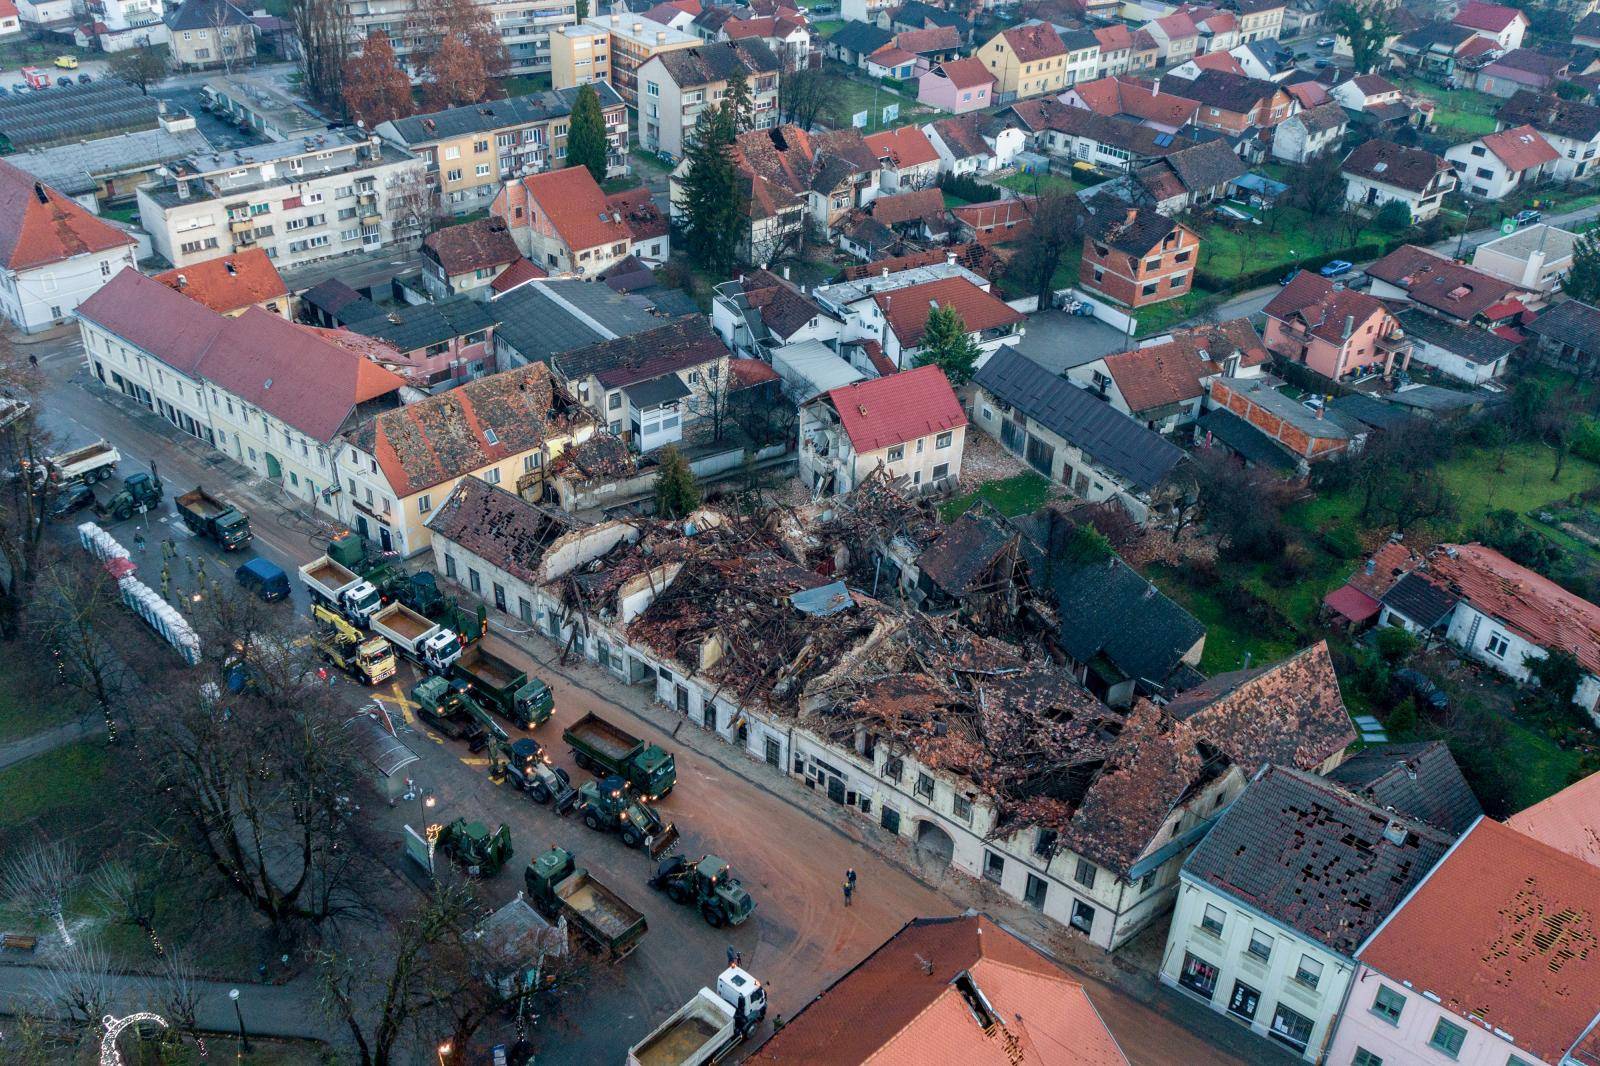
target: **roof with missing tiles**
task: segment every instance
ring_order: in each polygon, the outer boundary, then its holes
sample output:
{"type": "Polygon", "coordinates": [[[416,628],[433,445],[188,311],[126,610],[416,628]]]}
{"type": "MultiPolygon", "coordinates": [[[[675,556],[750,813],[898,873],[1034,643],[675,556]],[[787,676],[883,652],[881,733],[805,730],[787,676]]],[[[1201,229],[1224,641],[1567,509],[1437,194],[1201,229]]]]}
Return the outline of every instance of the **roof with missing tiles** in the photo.
{"type": "Polygon", "coordinates": [[[540,565],[545,549],[558,537],[584,524],[561,510],[532,505],[509,492],[472,477],[462,478],[426,523],[433,534],[458,545],[513,576],[534,584],[542,579],[540,565]]]}

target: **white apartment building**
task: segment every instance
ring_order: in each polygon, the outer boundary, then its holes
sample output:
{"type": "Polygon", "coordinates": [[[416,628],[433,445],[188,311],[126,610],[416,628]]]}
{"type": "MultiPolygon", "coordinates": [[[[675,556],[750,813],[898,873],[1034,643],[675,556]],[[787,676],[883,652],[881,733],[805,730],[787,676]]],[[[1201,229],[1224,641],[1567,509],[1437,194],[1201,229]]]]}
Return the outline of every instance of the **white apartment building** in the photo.
{"type": "MultiPolygon", "coordinates": [[[[509,73],[516,75],[550,71],[550,34],[576,22],[576,4],[571,0],[476,0],[477,6],[487,9],[510,58],[509,73]]],[[[415,78],[420,74],[415,54],[426,48],[431,34],[416,22],[417,0],[344,0],[353,41],[364,41],[373,30],[386,34],[399,60],[415,78]]]]}
{"type": "Polygon", "coordinates": [[[315,260],[388,246],[414,246],[421,238],[424,223],[434,212],[424,162],[376,137],[330,130],[286,141],[185,158],[172,166],[168,180],[136,190],[142,226],[151,236],[155,251],[176,266],[256,247],[264,248],[280,270],[315,260]]]}
{"type": "Polygon", "coordinates": [[[639,68],[641,88],[638,124],[641,147],[650,152],[665,152],[676,159],[682,156],[702,112],[719,107],[733,73],[743,71],[751,101],[750,124],[757,129],[771,128],[778,123],[778,99],[781,62],[764,41],[753,39],[744,41],[709,43],[696,48],[668,51],[652,57],[639,68]]]}

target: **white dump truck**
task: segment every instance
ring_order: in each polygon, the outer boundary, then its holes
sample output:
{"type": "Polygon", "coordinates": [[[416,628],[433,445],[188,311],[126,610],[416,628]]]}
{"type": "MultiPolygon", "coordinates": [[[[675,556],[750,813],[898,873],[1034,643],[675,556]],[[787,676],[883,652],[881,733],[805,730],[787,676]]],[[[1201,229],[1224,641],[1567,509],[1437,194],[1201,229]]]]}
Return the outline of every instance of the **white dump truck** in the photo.
{"type": "Polygon", "coordinates": [[[336,611],[348,620],[362,627],[368,627],[375,611],[382,605],[380,594],[374,585],[328,556],[324,555],[299,568],[299,573],[313,600],[336,611]]]}
{"type": "Polygon", "coordinates": [[[91,444],[48,457],[45,463],[50,479],[58,484],[65,485],[79,482],[90,484],[111,477],[121,457],[116,447],[103,439],[91,444]]]}
{"type": "Polygon", "coordinates": [[[389,604],[372,614],[368,625],[375,632],[389,640],[401,654],[435,673],[446,674],[463,653],[459,634],[430,620],[397,601],[389,604]]]}
{"type": "Polygon", "coordinates": [[[753,1031],[765,1015],[768,1002],[764,989],[756,978],[739,967],[731,967],[719,974],[715,990],[702,987],[689,1002],[675,1012],[629,1050],[627,1066],[699,1066],[720,1061],[753,1031]]]}

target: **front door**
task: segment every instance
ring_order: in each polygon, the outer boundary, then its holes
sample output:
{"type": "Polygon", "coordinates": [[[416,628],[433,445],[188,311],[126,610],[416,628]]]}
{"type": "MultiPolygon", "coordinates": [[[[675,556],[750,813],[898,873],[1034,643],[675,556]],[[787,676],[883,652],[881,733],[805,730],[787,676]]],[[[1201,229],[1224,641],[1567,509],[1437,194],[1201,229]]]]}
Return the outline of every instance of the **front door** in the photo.
{"type": "Polygon", "coordinates": [[[380,543],[382,548],[385,552],[392,550],[393,545],[391,532],[388,528],[380,526],[379,535],[380,543]]]}
{"type": "Polygon", "coordinates": [[[764,747],[765,761],[770,765],[776,768],[780,766],[780,747],[777,740],[769,736],[765,738],[764,747]]]}
{"type": "Polygon", "coordinates": [[[356,519],[357,523],[357,531],[363,539],[370,539],[369,526],[367,518],[359,514],[356,519]]]}
{"type": "Polygon", "coordinates": [[[676,709],[681,713],[687,715],[689,710],[689,702],[687,689],[682,686],[675,686],[676,709]]]}
{"type": "Polygon", "coordinates": [[[845,802],[845,793],[844,782],[838,777],[830,776],[827,780],[827,793],[830,800],[842,806],[845,802]]]}
{"type": "Polygon", "coordinates": [[[282,476],[281,464],[274,454],[270,452],[265,452],[264,456],[269,479],[277,480],[281,480],[282,476]]]}
{"type": "Polygon", "coordinates": [[[714,703],[706,703],[703,708],[703,723],[706,729],[715,730],[717,727],[717,711],[714,703]]]}

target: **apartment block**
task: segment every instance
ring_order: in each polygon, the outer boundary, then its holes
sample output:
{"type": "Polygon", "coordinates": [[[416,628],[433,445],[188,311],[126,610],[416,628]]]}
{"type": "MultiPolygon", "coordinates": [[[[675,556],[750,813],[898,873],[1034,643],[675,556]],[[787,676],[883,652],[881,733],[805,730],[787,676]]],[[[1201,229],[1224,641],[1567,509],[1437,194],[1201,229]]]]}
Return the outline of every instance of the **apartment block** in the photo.
{"type": "MultiPolygon", "coordinates": [[[[514,75],[549,71],[551,67],[551,37],[563,27],[572,25],[578,19],[574,0],[480,0],[477,6],[488,10],[510,59],[509,72],[514,75]]],[[[426,48],[431,33],[417,22],[416,0],[345,0],[345,9],[350,22],[352,40],[363,41],[374,30],[388,36],[398,59],[415,77],[418,73],[416,55],[426,48]]]]}
{"type": "Polygon", "coordinates": [[[373,136],[332,130],[290,140],[215,153],[190,155],[172,165],[169,179],[137,189],[141,225],[151,236],[155,251],[177,267],[260,246],[281,270],[310,261],[389,246],[411,246],[420,240],[432,197],[422,160],[373,136]]]}
{"type": "Polygon", "coordinates": [[[564,29],[552,38],[552,74],[554,87],[560,89],[607,79],[629,106],[639,106],[639,71],[649,60],[664,53],[701,46],[701,38],[639,15],[612,14],[590,17],[581,24],[564,29]]]}
{"type": "Polygon", "coordinates": [[[751,100],[751,128],[766,129],[777,125],[781,61],[763,40],[754,39],[745,41],[709,43],[695,48],[671,51],[649,59],[638,71],[644,94],[638,104],[640,145],[648,152],[664,151],[676,158],[682,155],[702,111],[719,106],[726,92],[729,78],[738,70],[744,73],[751,100]]]}

